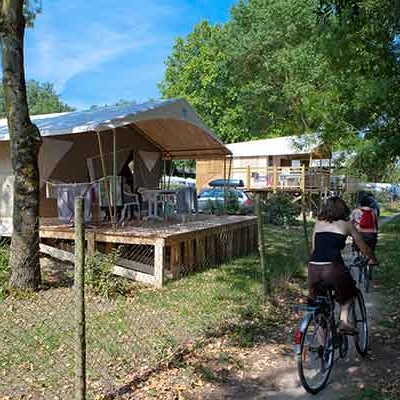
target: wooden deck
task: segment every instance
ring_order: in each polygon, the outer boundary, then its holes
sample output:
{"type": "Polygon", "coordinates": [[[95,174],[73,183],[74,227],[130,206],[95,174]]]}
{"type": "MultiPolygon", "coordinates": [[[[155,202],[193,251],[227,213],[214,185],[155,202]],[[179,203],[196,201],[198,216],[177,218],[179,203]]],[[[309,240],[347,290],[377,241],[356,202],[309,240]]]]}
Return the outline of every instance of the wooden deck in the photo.
{"type": "MultiPolygon", "coordinates": [[[[256,250],[257,217],[239,216],[202,216],[187,222],[159,222],[131,225],[114,229],[109,226],[88,226],[85,230],[88,254],[92,254],[96,249],[103,252],[108,252],[115,248],[119,248],[119,256],[114,267],[114,273],[125,277],[161,287],[166,278],[176,279],[197,268],[216,265],[234,258],[251,254],[256,250]]],[[[73,227],[65,225],[56,225],[42,224],[40,229],[41,249],[43,253],[69,261],[73,261],[73,253],[55,248],[57,241],[73,241],[75,233],[73,227]]]]}
{"type": "Polygon", "coordinates": [[[331,177],[330,170],[326,168],[309,168],[304,166],[300,167],[274,167],[256,168],[248,166],[247,168],[232,168],[232,178],[244,180],[246,190],[251,191],[270,191],[274,192],[281,191],[318,193],[330,189],[331,185],[330,181],[331,177]]]}

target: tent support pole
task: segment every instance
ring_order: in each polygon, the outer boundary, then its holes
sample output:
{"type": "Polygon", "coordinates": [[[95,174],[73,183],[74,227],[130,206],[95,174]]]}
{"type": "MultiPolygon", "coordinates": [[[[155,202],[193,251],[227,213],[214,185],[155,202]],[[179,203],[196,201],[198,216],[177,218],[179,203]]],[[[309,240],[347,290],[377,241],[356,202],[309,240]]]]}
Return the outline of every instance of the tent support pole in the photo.
{"type": "Polygon", "coordinates": [[[117,177],[117,135],[115,127],[113,130],[113,209],[113,224],[114,230],[116,230],[117,216],[117,183],[116,179],[117,177]]]}
{"type": "Polygon", "coordinates": [[[168,180],[168,184],[167,189],[170,190],[171,179],[172,169],[172,160],[169,160],[169,165],[168,180]]]}
{"type": "Polygon", "coordinates": [[[233,160],[232,156],[229,156],[229,160],[228,175],[228,184],[230,185],[231,176],[232,170],[232,166],[233,160]]]}
{"type": "Polygon", "coordinates": [[[226,175],[227,171],[226,160],[226,155],[224,158],[223,170],[224,180],[224,212],[227,213],[227,194],[228,196],[227,188],[226,175]]]}
{"type": "Polygon", "coordinates": [[[112,211],[111,206],[111,202],[109,190],[108,179],[107,175],[105,162],[104,155],[101,138],[100,133],[101,132],[97,131],[96,132],[98,138],[98,142],[102,167],[103,175],[103,176],[105,180],[105,188],[110,216],[111,219],[112,211]]]}
{"type": "Polygon", "coordinates": [[[167,160],[163,159],[163,174],[162,185],[162,189],[165,190],[166,188],[166,161],[167,160]]]}

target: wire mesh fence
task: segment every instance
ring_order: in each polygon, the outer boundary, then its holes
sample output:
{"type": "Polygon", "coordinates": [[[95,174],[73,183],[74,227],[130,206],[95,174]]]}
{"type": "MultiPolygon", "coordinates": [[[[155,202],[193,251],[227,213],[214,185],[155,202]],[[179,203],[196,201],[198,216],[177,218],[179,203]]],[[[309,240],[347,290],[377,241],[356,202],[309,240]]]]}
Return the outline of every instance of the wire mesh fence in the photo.
{"type": "Polygon", "coordinates": [[[7,238],[3,238],[0,245],[0,279],[1,283],[0,320],[0,399],[37,399],[46,398],[61,399],[73,396],[74,382],[74,314],[72,284],[73,280],[73,266],[60,263],[56,260],[45,257],[40,257],[39,250],[33,259],[26,259],[26,254],[22,253],[18,247],[10,247],[11,241],[7,238]],[[5,283],[10,277],[10,259],[14,264],[22,263],[26,269],[35,269],[34,264],[39,261],[42,273],[41,292],[26,292],[10,289],[5,283]]]}
{"type": "MultiPolygon", "coordinates": [[[[236,334],[243,331],[244,324],[254,324],[255,312],[264,299],[263,272],[260,266],[257,243],[257,219],[252,216],[203,216],[181,221],[148,221],[120,226],[114,231],[102,232],[94,247],[89,243],[92,233],[89,227],[86,231],[85,296],[86,335],[87,399],[131,398],[137,380],[191,346],[213,337],[229,332],[236,334]],[[162,287],[157,287],[159,282],[160,266],[162,287]],[[138,237],[132,240],[132,231],[138,237]]],[[[73,239],[42,238],[39,254],[42,280],[41,290],[34,293],[13,292],[8,289],[6,283],[9,276],[10,239],[3,239],[0,248],[0,341],[0,399],[72,399],[75,392],[76,310],[74,278],[75,243],[73,239]]],[[[263,201],[260,219],[269,277],[274,283],[299,273],[306,253],[301,225],[288,229],[270,222],[265,213],[266,205],[263,201]]]]}

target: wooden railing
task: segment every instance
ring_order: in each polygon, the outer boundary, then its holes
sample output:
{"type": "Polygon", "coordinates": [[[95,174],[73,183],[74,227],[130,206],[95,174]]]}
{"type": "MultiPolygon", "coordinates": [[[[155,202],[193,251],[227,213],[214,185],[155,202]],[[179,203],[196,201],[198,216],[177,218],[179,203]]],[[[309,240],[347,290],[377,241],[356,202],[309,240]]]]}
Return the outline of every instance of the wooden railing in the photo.
{"type": "Polygon", "coordinates": [[[254,168],[249,166],[245,168],[232,168],[232,179],[242,179],[247,190],[261,190],[265,189],[274,191],[281,190],[317,191],[330,190],[331,184],[331,175],[329,169],[323,168],[308,168],[304,166],[300,167],[278,167],[254,168]]]}

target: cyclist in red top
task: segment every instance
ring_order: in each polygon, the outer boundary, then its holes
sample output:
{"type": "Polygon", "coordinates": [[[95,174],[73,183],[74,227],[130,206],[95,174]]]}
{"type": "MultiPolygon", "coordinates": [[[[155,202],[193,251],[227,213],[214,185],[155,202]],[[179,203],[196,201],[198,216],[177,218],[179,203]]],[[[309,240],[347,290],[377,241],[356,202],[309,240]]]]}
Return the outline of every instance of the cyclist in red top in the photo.
{"type": "Polygon", "coordinates": [[[360,201],[359,207],[354,210],[351,215],[351,219],[353,222],[356,228],[360,233],[364,240],[371,249],[374,252],[377,243],[378,235],[378,217],[375,210],[370,207],[370,200],[367,196],[363,196],[360,201]]]}

